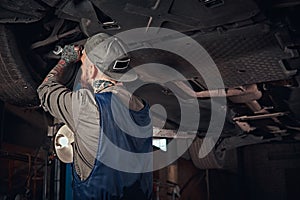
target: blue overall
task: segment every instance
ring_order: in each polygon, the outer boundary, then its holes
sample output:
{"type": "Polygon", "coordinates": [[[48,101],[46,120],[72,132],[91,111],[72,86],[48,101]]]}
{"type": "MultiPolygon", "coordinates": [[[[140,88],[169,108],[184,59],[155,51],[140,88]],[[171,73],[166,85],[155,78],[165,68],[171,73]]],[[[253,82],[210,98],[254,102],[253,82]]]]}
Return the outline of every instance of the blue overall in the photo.
{"type": "Polygon", "coordinates": [[[135,163],[132,163],[131,159],[124,158],[123,154],[114,152],[113,147],[117,147],[128,152],[139,153],[148,153],[152,151],[152,126],[149,114],[149,105],[146,105],[142,110],[138,111],[128,110],[128,108],[117,98],[110,92],[105,92],[103,93],[96,94],[96,101],[99,107],[101,131],[100,132],[98,149],[94,167],[91,173],[87,179],[82,182],[73,167],[74,181],[74,199],[78,199],[83,200],[88,199],[111,200],[147,200],[151,199],[152,191],[152,172],[144,172],[145,167],[146,168],[152,167],[152,159],[144,159],[135,160],[135,163]],[[126,133],[116,122],[116,117],[125,121],[124,117],[128,116],[125,112],[129,113],[132,119],[138,126],[142,127],[141,137],[136,137],[126,133]],[[124,166],[127,165],[135,169],[134,173],[122,170],[116,169],[119,166],[124,166]],[[107,165],[110,165],[108,161],[113,161],[110,163],[118,163],[117,167],[107,165]]]}

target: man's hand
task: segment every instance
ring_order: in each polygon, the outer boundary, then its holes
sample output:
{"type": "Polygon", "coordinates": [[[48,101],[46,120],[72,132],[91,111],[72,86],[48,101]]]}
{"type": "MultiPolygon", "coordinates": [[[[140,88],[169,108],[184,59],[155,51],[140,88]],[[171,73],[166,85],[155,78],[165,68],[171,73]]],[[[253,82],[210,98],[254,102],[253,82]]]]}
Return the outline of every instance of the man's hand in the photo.
{"type": "Polygon", "coordinates": [[[67,66],[76,62],[79,61],[82,55],[83,46],[73,45],[66,45],[63,49],[62,53],[61,58],[57,64],[49,73],[46,77],[43,82],[44,83],[48,82],[50,80],[54,81],[58,81],[62,79],[62,74],[66,67],[67,66]]]}
{"type": "Polygon", "coordinates": [[[61,57],[61,59],[65,61],[67,65],[68,64],[71,64],[76,62],[79,61],[82,55],[83,46],[82,48],[82,46],[74,45],[66,45],[63,49],[61,57]]]}

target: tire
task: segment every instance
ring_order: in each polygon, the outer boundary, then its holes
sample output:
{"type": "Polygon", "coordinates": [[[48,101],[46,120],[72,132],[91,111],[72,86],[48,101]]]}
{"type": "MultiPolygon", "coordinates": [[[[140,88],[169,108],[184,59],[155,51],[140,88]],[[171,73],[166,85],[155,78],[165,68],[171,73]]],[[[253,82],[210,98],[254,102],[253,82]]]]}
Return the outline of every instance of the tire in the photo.
{"type": "Polygon", "coordinates": [[[5,102],[24,107],[30,107],[37,106],[39,102],[36,91],[38,84],[34,82],[23,59],[21,56],[22,55],[20,51],[18,46],[17,41],[13,32],[10,25],[6,25],[0,24],[0,43],[1,47],[0,56],[0,99],[5,102]]]}

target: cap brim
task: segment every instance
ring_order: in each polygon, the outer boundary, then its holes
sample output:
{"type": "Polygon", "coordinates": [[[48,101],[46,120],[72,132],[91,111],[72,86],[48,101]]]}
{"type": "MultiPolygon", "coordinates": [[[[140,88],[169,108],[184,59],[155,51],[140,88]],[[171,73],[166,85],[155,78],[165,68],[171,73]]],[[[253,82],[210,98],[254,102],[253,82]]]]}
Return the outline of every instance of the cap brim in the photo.
{"type": "Polygon", "coordinates": [[[103,72],[103,73],[114,80],[121,82],[130,82],[134,81],[139,78],[138,77],[137,73],[132,69],[130,69],[130,70],[124,73],[108,72],[109,71],[103,72]]]}

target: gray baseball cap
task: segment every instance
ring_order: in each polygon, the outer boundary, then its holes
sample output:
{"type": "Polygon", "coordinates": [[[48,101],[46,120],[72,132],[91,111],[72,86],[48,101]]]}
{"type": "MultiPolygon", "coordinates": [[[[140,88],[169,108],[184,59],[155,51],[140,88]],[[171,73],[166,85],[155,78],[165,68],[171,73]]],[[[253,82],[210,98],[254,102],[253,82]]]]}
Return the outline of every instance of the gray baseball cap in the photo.
{"type": "Polygon", "coordinates": [[[88,58],[99,70],[112,79],[123,82],[128,82],[136,80],[138,76],[130,66],[130,58],[126,50],[126,45],[119,39],[117,37],[111,36],[105,33],[99,33],[89,38],[84,46],[85,51],[88,58]]]}

